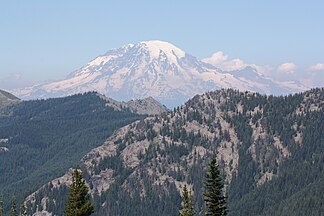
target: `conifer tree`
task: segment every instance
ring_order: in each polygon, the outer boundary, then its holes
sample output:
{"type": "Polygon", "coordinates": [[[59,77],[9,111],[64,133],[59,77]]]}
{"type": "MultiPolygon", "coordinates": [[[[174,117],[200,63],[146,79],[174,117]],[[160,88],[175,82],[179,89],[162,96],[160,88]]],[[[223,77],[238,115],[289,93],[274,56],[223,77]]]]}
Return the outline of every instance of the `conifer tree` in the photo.
{"type": "Polygon", "coordinates": [[[24,203],[22,203],[20,209],[20,215],[18,216],[27,216],[28,215],[27,210],[27,209],[24,203]]]}
{"type": "Polygon", "coordinates": [[[66,216],[87,216],[91,215],[94,211],[94,207],[90,200],[90,196],[88,194],[88,189],[83,178],[82,173],[82,172],[77,169],[75,169],[72,174],[72,183],[69,188],[68,200],[66,204],[66,207],[65,212],[66,216]]]}
{"type": "Polygon", "coordinates": [[[182,208],[179,213],[180,216],[194,216],[194,210],[192,200],[191,190],[190,189],[188,190],[186,185],[185,184],[182,193],[182,202],[181,206],[182,208]]]}
{"type": "Polygon", "coordinates": [[[227,214],[226,203],[226,199],[223,192],[223,185],[216,159],[214,156],[210,162],[208,168],[205,179],[204,183],[205,189],[204,195],[204,199],[206,207],[205,211],[205,215],[210,216],[220,216],[225,215],[227,214]]]}
{"type": "Polygon", "coordinates": [[[4,216],[3,202],[2,197],[0,194],[0,216],[4,216]]]}
{"type": "Polygon", "coordinates": [[[13,195],[11,202],[11,208],[9,216],[18,216],[18,214],[16,204],[16,200],[14,196],[13,195]]]}

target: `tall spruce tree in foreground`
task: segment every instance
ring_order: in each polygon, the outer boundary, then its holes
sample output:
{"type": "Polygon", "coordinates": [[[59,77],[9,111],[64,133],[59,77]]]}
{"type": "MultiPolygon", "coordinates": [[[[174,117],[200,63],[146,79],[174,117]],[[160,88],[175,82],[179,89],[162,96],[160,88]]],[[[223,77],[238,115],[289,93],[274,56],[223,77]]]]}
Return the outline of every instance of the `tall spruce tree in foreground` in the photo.
{"type": "Polygon", "coordinates": [[[190,189],[188,190],[186,185],[185,184],[182,193],[182,202],[181,206],[182,208],[179,213],[180,216],[194,216],[194,210],[192,200],[191,190],[190,189]]]}
{"type": "Polygon", "coordinates": [[[11,202],[11,208],[9,216],[18,216],[18,213],[16,204],[16,200],[14,196],[13,195],[11,202]]]}
{"type": "Polygon", "coordinates": [[[20,209],[20,215],[18,216],[27,216],[28,215],[27,208],[24,203],[22,203],[20,209]]]}
{"type": "Polygon", "coordinates": [[[226,199],[223,192],[223,185],[216,159],[216,157],[213,157],[209,164],[204,183],[205,189],[204,195],[204,199],[206,207],[205,211],[205,215],[210,216],[220,216],[225,215],[227,214],[226,203],[226,199]]]}
{"type": "Polygon", "coordinates": [[[90,200],[90,196],[88,194],[88,189],[83,178],[82,173],[82,172],[77,169],[75,169],[72,174],[72,183],[69,188],[68,200],[66,204],[66,207],[65,212],[66,216],[87,216],[91,215],[94,211],[94,207],[90,200]]]}
{"type": "Polygon", "coordinates": [[[3,202],[1,194],[0,195],[0,216],[4,216],[3,202]]]}

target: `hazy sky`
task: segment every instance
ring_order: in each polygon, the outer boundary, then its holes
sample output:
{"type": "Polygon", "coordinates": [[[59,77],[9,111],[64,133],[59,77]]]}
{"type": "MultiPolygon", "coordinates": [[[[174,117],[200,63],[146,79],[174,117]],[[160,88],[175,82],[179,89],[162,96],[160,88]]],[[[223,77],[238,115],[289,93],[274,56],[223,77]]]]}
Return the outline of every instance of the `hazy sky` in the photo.
{"type": "Polygon", "coordinates": [[[112,48],[116,48],[128,43],[134,43],[145,40],[156,39],[168,41],[189,53],[200,58],[210,57],[215,52],[222,51],[222,58],[227,60],[238,58],[245,63],[266,66],[272,69],[267,73],[278,73],[282,71],[289,76],[297,71],[305,76],[307,72],[314,71],[318,72],[317,76],[324,77],[324,0],[273,0],[269,1],[255,0],[212,0],[208,1],[172,0],[155,1],[131,0],[127,1],[67,0],[46,1],[42,0],[1,0],[0,27],[0,85],[9,88],[45,80],[58,79],[64,78],[67,74],[84,65],[90,60],[112,48]]]}

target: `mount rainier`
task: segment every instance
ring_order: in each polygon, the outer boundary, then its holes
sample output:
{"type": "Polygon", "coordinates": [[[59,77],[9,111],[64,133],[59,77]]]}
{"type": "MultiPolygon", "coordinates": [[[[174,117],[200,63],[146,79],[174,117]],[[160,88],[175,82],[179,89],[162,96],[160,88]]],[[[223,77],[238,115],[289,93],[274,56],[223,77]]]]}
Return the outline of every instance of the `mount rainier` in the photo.
{"type": "Polygon", "coordinates": [[[235,71],[224,71],[200,60],[169,43],[155,40],[156,41],[145,41],[134,44],[129,44],[119,48],[110,50],[103,55],[97,57],[85,66],[69,74],[66,79],[59,81],[14,90],[13,93],[23,99],[28,99],[58,97],[90,91],[96,91],[118,100],[127,100],[144,98],[151,96],[169,107],[177,106],[193,96],[208,91],[224,88],[232,88],[253,91],[268,94],[283,94],[305,90],[305,87],[295,82],[278,82],[260,73],[254,67],[247,67],[241,70],[235,71]]]}

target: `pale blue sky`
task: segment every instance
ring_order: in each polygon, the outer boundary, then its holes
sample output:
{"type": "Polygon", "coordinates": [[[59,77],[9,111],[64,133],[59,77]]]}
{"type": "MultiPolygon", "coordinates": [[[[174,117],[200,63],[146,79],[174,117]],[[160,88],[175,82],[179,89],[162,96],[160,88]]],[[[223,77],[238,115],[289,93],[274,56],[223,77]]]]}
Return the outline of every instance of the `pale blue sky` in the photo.
{"type": "Polygon", "coordinates": [[[134,1],[62,0],[49,1],[41,0],[0,0],[1,4],[0,21],[0,80],[8,80],[15,74],[22,75],[20,84],[51,79],[61,79],[74,70],[84,65],[90,60],[110,49],[129,43],[134,43],[145,40],[155,39],[164,40],[172,43],[187,52],[199,58],[210,57],[215,51],[222,51],[231,58],[242,58],[245,62],[261,65],[270,65],[275,67],[283,63],[290,62],[296,63],[301,70],[305,70],[313,65],[324,62],[324,1],[320,0],[235,0],[211,0],[207,1],[175,0],[151,1],[138,0],[134,1]]]}

